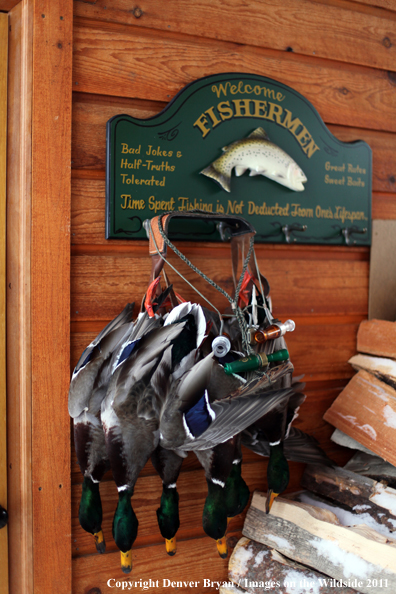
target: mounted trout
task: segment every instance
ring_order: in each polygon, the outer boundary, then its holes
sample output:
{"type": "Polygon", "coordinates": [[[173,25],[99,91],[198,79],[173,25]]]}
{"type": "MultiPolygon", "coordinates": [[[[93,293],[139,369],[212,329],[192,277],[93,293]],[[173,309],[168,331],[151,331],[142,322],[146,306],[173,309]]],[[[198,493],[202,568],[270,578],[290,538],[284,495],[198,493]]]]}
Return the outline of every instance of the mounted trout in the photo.
{"type": "Polygon", "coordinates": [[[234,142],[222,149],[224,154],[199,173],[213,179],[227,192],[231,192],[231,171],[235,167],[235,176],[242,176],[248,168],[251,176],[262,175],[295,191],[301,191],[305,189],[303,183],[307,181],[305,174],[293,159],[277,145],[270,141],[268,136],[263,128],[259,127],[246,138],[234,142]]]}

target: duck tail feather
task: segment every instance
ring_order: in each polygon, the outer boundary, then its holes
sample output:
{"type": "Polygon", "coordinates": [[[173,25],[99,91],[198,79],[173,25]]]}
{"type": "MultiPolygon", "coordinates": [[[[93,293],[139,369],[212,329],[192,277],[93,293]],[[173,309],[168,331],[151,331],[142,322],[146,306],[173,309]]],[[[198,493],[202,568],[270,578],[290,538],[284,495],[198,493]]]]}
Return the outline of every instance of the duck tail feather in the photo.
{"type": "Polygon", "coordinates": [[[291,427],[288,438],[284,442],[284,454],[288,460],[310,464],[323,464],[327,466],[334,466],[336,465],[326,454],[320,446],[317,440],[313,437],[295,427],[291,427]]]}

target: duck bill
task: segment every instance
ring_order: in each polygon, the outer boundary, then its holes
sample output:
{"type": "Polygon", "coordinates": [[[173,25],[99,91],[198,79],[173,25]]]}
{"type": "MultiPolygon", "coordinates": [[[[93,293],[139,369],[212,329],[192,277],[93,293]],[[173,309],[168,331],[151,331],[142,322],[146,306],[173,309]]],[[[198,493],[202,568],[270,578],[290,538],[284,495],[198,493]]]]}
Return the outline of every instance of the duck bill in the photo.
{"type": "Polygon", "coordinates": [[[174,537],[170,539],[165,539],[165,541],[166,551],[168,555],[172,556],[176,554],[177,547],[176,546],[176,537],[174,537]]]}
{"type": "Polygon", "coordinates": [[[270,512],[272,505],[275,499],[279,494],[272,491],[272,489],[268,490],[265,507],[267,515],[270,512]]]}
{"type": "Polygon", "coordinates": [[[223,538],[216,540],[217,549],[220,556],[220,557],[224,559],[227,558],[228,552],[227,548],[226,537],[224,536],[223,538]]]}
{"type": "Polygon", "coordinates": [[[130,573],[132,569],[132,559],[131,550],[130,550],[126,552],[121,552],[121,568],[124,573],[130,573]]]}
{"type": "Polygon", "coordinates": [[[96,548],[99,553],[102,554],[105,552],[106,548],[106,544],[104,538],[104,536],[102,530],[100,530],[96,533],[94,533],[94,536],[96,548]]]}

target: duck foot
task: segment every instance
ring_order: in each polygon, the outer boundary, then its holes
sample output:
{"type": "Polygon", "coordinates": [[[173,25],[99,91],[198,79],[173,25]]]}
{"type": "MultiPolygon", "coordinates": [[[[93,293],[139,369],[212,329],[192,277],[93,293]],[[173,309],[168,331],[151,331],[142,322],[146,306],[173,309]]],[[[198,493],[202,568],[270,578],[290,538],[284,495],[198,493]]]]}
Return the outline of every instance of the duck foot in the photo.
{"type": "Polygon", "coordinates": [[[217,549],[220,556],[220,557],[224,559],[227,558],[228,552],[227,548],[226,537],[224,536],[223,538],[216,540],[217,549]]]}
{"type": "Polygon", "coordinates": [[[176,553],[176,537],[174,537],[170,539],[165,539],[165,541],[166,551],[169,556],[174,556],[176,553]]]}
{"type": "Polygon", "coordinates": [[[124,573],[130,573],[132,569],[132,559],[131,550],[130,550],[126,552],[121,551],[121,568],[124,573]]]}
{"type": "Polygon", "coordinates": [[[95,544],[98,553],[102,554],[105,553],[106,548],[106,544],[104,538],[104,536],[102,530],[98,531],[100,532],[94,533],[95,544]]]}

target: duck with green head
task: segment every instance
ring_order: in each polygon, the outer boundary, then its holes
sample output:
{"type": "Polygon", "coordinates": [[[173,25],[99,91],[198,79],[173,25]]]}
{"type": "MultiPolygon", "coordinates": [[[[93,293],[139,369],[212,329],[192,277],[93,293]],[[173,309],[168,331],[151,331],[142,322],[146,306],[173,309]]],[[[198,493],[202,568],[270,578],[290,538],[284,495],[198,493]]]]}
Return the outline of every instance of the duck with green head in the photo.
{"type": "Polygon", "coordinates": [[[177,491],[176,484],[182,464],[183,458],[170,450],[166,450],[159,445],[151,456],[151,460],[155,469],[161,478],[163,485],[163,490],[160,502],[160,506],[157,510],[157,518],[159,527],[161,534],[165,540],[166,551],[168,555],[173,556],[176,552],[176,534],[180,526],[179,513],[179,495],[177,491]]]}
{"type": "Polygon", "coordinates": [[[72,374],[69,392],[69,414],[73,418],[74,434],[74,443],[79,466],[84,477],[83,481],[79,512],[79,519],[81,527],[94,536],[97,550],[102,554],[105,550],[105,543],[101,526],[102,522],[102,507],[99,489],[99,483],[110,466],[105,447],[105,440],[100,418],[101,402],[105,396],[110,374],[110,360],[112,355],[118,348],[133,326],[132,319],[134,304],[128,304],[121,313],[108,324],[83,352],[72,374]]]}
{"type": "MultiPolygon", "coordinates": [[[[166,388],[170,375],[181,373],[193,365],[197,348],[204,335],[206,323],[198,307],[191,304],[182,304],[171,311],[166,318],[162,327],[145,335],[134,350],[130,348],[127,356],[116,361],[106,397],[102,405],[102,421],[106,438],[106,446],[113,474],[119,493],[119,500],[113,522],[113,534],[116,543],[121,552],[121,565],[124,572],[131,572],[131,548],[137,535],[138,522],[131,505],[131,498],[138,475],[152,454],[164,478],[174,470],[177,478],[180,461],[156,454],[160,439],[159,422],[162,407],[166,397],[166,388]]],[[[165,479],[165,486],[159,516],[160,528],[168,541],[167,550],[171,553],[175,553],[175,538],[172,532],[178,523],[177,518],[177,503],[178,497],[175,487],[165,479]]]]}
{"type": "Polygon", "coordinates": [[[321,464],[333,466],[334,464],[320,447],[316,439],[291,425],[292,421],[295,417],[299,406],[306,397],[302,394],[292,394],[287,404],[286,417],[286,430],[283,438],[276,442],[270,442],[268,437],[270,433],[269,428],[271,424],[271,413],[265,418],[261,419],[242,433],[242,444],[256,453],[269,458],[267,469],[267,482],[268,488],[266,504],[266,512],[269,513],[274,500],[280,494],[287,488],[289,481],[289,471],[288,460],[311,464],[321,464]]]}
{"type": "MultiPolygon", "coordinates": [[[[211,353],[195,365],[170,387],[165,407],[160,418],[160,444],[165,448],[180,452],[194,451],[203,466],[208,486],[208,493],[203,510],[203,526],[206,533],[216,541],[219,553],[223,558],[228,554],[225,539],[228,518],[237,513],[243,508],[248,497],[248,491],[240,474],[241,457],[236,454],[236,437],[243,429],[289,397],[290,390],[271,391],[263,394],[263,384],[267,387],[271,385],[271,376],[247,383],[237,376],[227,375],[211,353]]],[[[282,365],[282,372],[273,370],[272,375],[285,373],[290,370],[289,364],[282,365]]]]}

